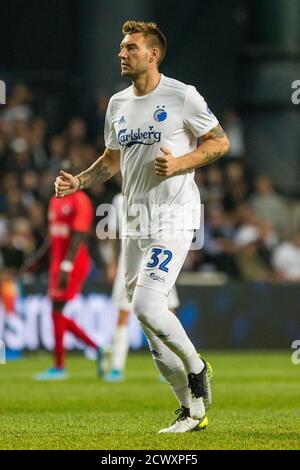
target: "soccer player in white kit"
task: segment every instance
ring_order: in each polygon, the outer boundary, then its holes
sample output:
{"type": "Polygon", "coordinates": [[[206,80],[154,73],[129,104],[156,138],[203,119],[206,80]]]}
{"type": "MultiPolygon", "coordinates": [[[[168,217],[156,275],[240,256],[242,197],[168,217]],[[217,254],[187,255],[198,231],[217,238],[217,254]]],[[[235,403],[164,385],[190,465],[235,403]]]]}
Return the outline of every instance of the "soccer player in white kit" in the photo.
{"type": "MultiPolygon", "coordinates": [[[[129,330],[128,325],[132,307],[126,296],[125,281],[125,273],[122,252],[118,253],[119,249],[118,237],[114,238],[117,234],[120,235],[121,231],[121,216],[123,204],[122,192],[115,195],[112,201],[112,205],[115,210],[112,215],[109,225],[113,236],[111,240],[112,244],[112,259],[108,266],[108,271],[113,278],[113,282],[112,299],[114,304],[118,309],[119,314],[117,323],[112,340],[110,351],[110,370],[104,375],[103,380],[109,382],[118,382],[124,379],[124,373],[129,347],[129,330]]],[[[178,308],[180,304],[175,285],[174,285],[168,297],[168,308],[173,312],[178,308]]]]}
{"type": "Polygon", "coordinates": [[[56,195],[60,197],[109,179],[121,168],[123,179],[122,193],[125,200],[122,228],[122,244],[125,266],[126,292],[148,340],[154,361],[170,385],[180,404],[178,416],[171,426],[160,431],[174,433],[191,431],[203,427],[206,419],[206,412],[211,402],[208,364],[200,357],[176,316],[169,311],[167,300],[190,247],[194,230],[200,227],[200,197],[194,178],[194,170],[217,160],[229,150],[229,142],[222,128],[202,97],[194,87],[164,76],[158,70],[166,51],[166,39],[155,23],[128,21],[123,25],[124,37],[120,45],[121,75],[133,81],[131,86],[112,96],[107,110],[105,128],[105,140],[106,148],[102,156],[88,169],[76,176],[61,172],[55,183],[56,195]],[[200,136],[203,142],[197,145],[197,140],[200,136]]]}

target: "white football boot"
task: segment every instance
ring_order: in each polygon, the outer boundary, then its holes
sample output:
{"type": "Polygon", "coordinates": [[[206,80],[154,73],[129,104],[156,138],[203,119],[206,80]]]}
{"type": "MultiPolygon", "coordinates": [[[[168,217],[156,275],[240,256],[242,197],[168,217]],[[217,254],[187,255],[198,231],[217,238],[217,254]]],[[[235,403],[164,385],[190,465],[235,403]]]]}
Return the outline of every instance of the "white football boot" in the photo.
{"type": "Polygon", "coordinates": [[[179,415],[169,428],[160,429],[159,433],[181,433],[195,431],[205,430],[208,424],[208,420],[206,416],[201,420],[196,420],[191,418],[189,409],[182,406],[182,407],[174,412],[179,415]]]}

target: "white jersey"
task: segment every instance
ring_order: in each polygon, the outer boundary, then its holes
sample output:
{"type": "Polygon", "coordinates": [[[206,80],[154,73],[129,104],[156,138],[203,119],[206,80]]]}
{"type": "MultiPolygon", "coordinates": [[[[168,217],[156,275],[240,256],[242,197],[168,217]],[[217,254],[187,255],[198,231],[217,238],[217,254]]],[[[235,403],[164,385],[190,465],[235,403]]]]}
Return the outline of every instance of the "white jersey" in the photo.
{"type": "Polygon", "coordinates": [[[185,229],[195,229],[200,227],[200,198],[198,189],[194,179],[194,171],[190,171],[185,174],[169,177],[156,176],[154,169],[154,161],[156,157],[163,154],[160,148],[165,147],[170,150],[174,157],[181,156],[196,149],[197,145],[197,138],[205,134],[217,125],[218,121],[209,109],[204,99],[194,87],[161,75],[160,82],[153,91],[143,96],[136,96],[132,86],[112,96],[106,113],[105,132],[105,143],[107,148],[121,150],[121,171],[123,178],[122,192],[126,202],[122,230],[123,235],[136,235],[138,229],[142,233],[151,235],[157,231],[173,227],[185,229]],[[141,222],[141,215],[147,214],[147,223],[141,222]]]}

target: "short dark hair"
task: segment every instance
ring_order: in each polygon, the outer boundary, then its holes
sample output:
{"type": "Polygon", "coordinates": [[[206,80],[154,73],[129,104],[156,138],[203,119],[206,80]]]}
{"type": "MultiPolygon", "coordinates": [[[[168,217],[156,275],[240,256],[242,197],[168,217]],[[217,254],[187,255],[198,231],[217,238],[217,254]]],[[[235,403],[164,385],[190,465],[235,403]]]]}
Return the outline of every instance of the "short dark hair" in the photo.
{"type": "Polygon", "coordinates": [[[156,47],[160,50],[160,55],[158,61],[158,66],[162,62],[166,54],[167,42],[166,38],[162,32],[158,27],[156,23],[152,22],[145,22],[139,21],[129,20],[124,23],[122,31],[124,35],[129,34],[139,33],[143,33],[145,38],[149,39],[149,47],[156,47]]]}

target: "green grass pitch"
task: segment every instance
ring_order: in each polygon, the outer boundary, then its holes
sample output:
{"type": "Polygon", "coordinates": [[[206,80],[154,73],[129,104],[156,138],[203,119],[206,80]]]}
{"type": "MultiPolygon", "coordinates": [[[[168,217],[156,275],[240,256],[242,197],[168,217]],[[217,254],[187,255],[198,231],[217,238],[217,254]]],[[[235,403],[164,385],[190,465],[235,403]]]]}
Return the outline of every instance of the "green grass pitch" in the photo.
{"type": "Polygon", "coordinates": [[[70,378],[63,382],[41,383],[33,381],[33,375],[50,365],[50,356],[46,354],[29,354],[19,361],[0,366],[0,449],[7,449],[158,449],[162,450],[203,449],[300,449],[300,366],[292,365],[289,350],[282,352],[207,352],[205,356],[212,363],[214,371],[214,404],[209,413],[210,422],[207,430],[194,433],[158,435],[157,430],[172,424],[177,403],[167,384],[158,383],[156,370],[149,354],[131,354],[128,363],[127,380],[120,384],[105,384],[95,376],[95,364],[78,355],[70,355],[68,359],[70,378]]]}

